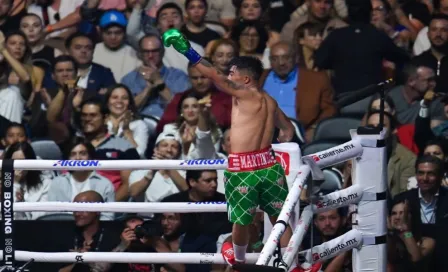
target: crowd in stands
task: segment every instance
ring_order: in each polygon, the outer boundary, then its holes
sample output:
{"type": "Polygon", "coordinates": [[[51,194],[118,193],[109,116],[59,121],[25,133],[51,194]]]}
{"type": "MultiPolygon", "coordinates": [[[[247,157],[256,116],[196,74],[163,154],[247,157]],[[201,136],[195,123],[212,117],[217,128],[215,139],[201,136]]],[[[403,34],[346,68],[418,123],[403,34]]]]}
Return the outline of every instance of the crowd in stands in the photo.
{"type": "MultiPolygon", "coordinates": [[[[350,141],[349,130],[362,126],[377,127],[380,123],[380,97],[375,95],[351,104],[343,103],[350,94],[392,78],[393,86],[388,85],[385,101],[384,125],[386,132],[388,203],[387,272],[414,271],[446,271],[448,256],[445,249],[447,245],[448,183],[448,0],[0,0],[0,147],[2,159],[119,160],[226,159],[231,149],[229,135],[231,120],[232,98],[218,89],[180,54],[171,47],[165,48],[159,37],[173,27],[182,32],[195,50],[205,57],[223,74],[228,74],[230,60],[236,56],[251,56],[261,59],[265,69],[258,85],[274,98],[296,128],[295,139],[305,155],[350,141]]],[[[198,170],[14,171],[14,202],[62,201],[67,202],[225,202],[223,171],[198,170]]],[[[51,216],[56,220],[71,215],[77,231],[73,246],[65,251],[137,252],[220,252],[222,244],[230,238],[232,226],[225,213],[185,214],[167,213],[156,215],[149,211],[145,214],[130,215],[86,212],[58,214],[38,212],[15,212],[16,220],[39,220],[51,216]],[[123,226],[121,235],[105,228],[102,222],[121,219],[123,226]]],[[[63,264],[59,271],[224,271],[230,269],[220,265],[149,264],[115,264],[111,263],[63,264]]],[[[316,215],[314,219],[314,238],[309,234],[300,248],[306,249],[342,234],[351,228],[351,214],[344,208],[316,215]]],[[[333,177],[328,192],[351,186],[351,161],[324,170],[333,177]]],[[[350,251],[323,263],[322,272],[352,271],[350,251]]],[[[263,216],[258,215],[251,226],[249,253],[262,250],[263,216]]],[[[309,201],[308,196],[301,194],[302,208],[309,201]]]]}

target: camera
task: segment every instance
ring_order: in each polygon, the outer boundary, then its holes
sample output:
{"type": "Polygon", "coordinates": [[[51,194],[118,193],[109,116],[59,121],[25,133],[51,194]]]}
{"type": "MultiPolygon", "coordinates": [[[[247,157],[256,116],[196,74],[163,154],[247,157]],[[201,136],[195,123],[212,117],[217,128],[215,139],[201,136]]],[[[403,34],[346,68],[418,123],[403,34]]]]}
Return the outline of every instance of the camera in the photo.
{"type": "Polygon", "coordinates": [[[135,227],[134,232],[137,238],[139,239],[144,238],[148,238],[156,236],[161,236],[162,234],[162,229],[159,223],[155,221],[147,221],[142,224],[135,227]]]}

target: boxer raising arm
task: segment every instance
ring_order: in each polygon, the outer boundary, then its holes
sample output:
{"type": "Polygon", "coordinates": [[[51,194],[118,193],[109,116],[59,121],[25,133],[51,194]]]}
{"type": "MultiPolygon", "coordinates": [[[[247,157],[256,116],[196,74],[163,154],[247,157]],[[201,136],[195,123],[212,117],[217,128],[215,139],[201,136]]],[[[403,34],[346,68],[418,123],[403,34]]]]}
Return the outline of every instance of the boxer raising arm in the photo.
{"type": "MultiPolygon", "coordinates": [[[[290,141],[294,132],[292,124],[278,106],[275,100],[262,90],[258,89],[258,82],[263,71],[263,66],[258,58],[248,57],[236,57],[230,63],[230,72],[227,78],[219,73],[214,67],[191,48],[187,39],[177,30],[172,29],[166,32],[163,36],[165,46],[172,46],[179,52],[185,55],[203,75],[210,78],[219,89],[233,96],[232,115],[230,134],[230,142],[231,150],[228,161],[228,168],[225,172],[225,191],[230,221],[233,223],[232,240],[233,244],[223,244],[222,252],[227,262],[231,265],[245,261],[245,253],[247,249],[249,236],[249,226],[252,222],[258,205],[268,214],[272,223],[276,221],[286,198],[288,191],[285,175],[281,165],[277,163],[271,145],[275,127],[280,127],[280,141],[290,141]]],[[[280,242],[282,247],[286,247],[291,236],[291,229],[288,227],[280,242]]]]}

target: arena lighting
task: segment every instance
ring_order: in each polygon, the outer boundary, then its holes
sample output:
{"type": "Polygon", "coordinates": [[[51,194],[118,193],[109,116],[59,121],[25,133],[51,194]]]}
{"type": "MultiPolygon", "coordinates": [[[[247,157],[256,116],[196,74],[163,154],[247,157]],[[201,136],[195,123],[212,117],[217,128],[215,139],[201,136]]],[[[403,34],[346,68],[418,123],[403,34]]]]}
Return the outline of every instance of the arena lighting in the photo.
{"type": "MultiPolygon", "coordinates": [[[[273,145],[277,157],[288,174],[289,195],[291,201],[286,201],[282,209],[284,216],[278,218],[294,226],[294,232],[283,257],[276,256],[278,262],[276,267],[270,266],[269,262],[278,244],[278,240],[283,231],[275,226],[270,235],[265,233],[268,238],[261,254],[247,254],[247,265],[234,268],[241,271],[287,271],[294,266],[298,254],[309,263],[328,259],[347,250],[353,250],[353,271],[364,271],[381,272],[386,270],[386,247],[384,238],[386,234],[386,203],[385,199],[386,183],[386,166],[384,140],[385,131],[372,135],[360,135],[355,131],[351,131],[352,141],[309,156],[319,168],[323,168],[355,158],[352,169],[353,186],[324,196],[313,202],[312,206],[306,207],[297,222],[292,222],[298,195],[307,176],[311,174],[312,167],[303,163],[298,146],[292,143],[273,145]],[[358,223],[353,226],[353,230],[339,237],[304,252],[298,252],[298,248],[309,225],[313,214],[356,203],[358,204],[354,219],[358,223]]],[[[14,235],[14,221],[11,215],[16,211],[74,211],[78,210],[121,212],[136,212],[135,207],[146,211],[156,207],[158,203],[19,203],[13,203],[12,185],[14,181],[13,169],[28,170],[102,170],[143,169],[225,169],[228,163],[224,160],[141,160],[131,161],[93,161],[9,160],[2,160],[3,187],[1,198],[2,225],[6,233],[1,256],[5,266],[14,267],[15,261],[28,261],[33,258],[36,262],[57,262],[80,263],[99,262],[130,263],[174,263],[225,264],[221,254],[215,253],[144,253],[90,252],[80,253],[66,252],[46,253],[15,250],[14,235]]],[[[165,207],[157,206],[157,212],[180,212],[225,212],[225,203],[163,203],[165,207]]]]}

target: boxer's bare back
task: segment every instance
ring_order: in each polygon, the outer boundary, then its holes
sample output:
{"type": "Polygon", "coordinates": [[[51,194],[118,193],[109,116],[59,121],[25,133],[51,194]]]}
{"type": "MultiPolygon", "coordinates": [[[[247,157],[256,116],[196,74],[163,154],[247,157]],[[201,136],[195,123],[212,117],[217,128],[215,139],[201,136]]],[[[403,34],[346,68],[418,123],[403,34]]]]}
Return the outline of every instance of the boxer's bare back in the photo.
{"type": "Polygon", "coordinates": [[[218,88],[232,96],[232,108],[230,138],[231,153],[236,153],[249,152],[263,149],[271,145],[275,127],[279,127],[281,136],[286,141],[290,141],[293,135],[281,135],[291,129],[288,126],[292,125],[282,111],[278,107],[277,102],[264,91],[258,88],[258,81],[251,84],[241,84],[241,79],[244,75],[240,72],[236,66],[231,67],[229,75],[227,78],[217,72],[210,63],[205,60],[201,60],[196,66],[200,72],[211,79],[218,88]]]}

